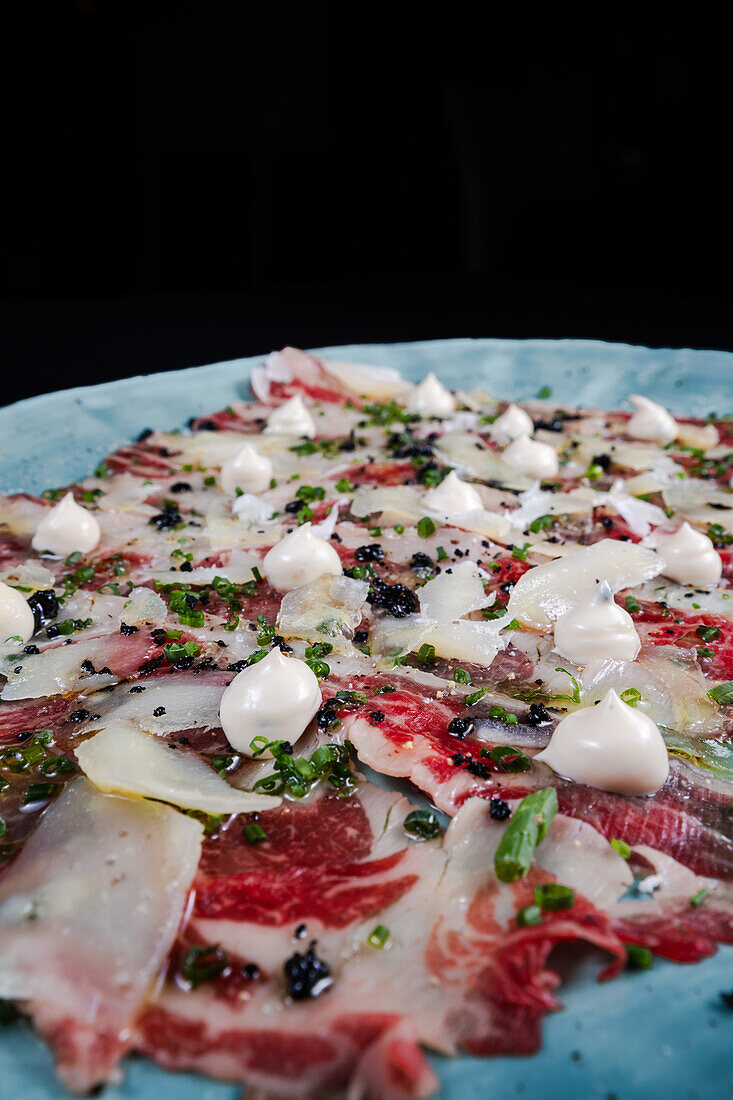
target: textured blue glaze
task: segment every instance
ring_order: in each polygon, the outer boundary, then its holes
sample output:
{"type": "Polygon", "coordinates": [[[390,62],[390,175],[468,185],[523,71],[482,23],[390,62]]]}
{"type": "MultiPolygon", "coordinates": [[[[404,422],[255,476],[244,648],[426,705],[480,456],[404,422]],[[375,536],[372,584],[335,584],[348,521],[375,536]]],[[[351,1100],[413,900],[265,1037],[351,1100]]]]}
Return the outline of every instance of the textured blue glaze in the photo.
{"type": "MultiPolygon", "coordinates": [[[[730,1053],[733,1013],[720,1004],[720,989],[733,989],[733,948],[722,948],[715,957],[694,967],[659,963],[650,972],[626,973],[609,984],[597,985],[598,959],[587,958],[571,972],[561,992],[566,1009],[545,1019],[543,1051],[531,1058],[432,1060],[443,1084],[441,1100],[497,1097],[530,1100],[598,1100],[668,1097],[677,1100],[721,1100],[733,1096],[733,1060],[730,1053]]],[[[586,341],[451,340],[397,345],[356,346],[327,349],[332,357],[395,366],[415,381],[432,368],[451,386],[483,387],[500,397],[527,398],[548,384],[560,402],[617,406],[629,392],[645,392],[683,416],[733,410],[733,354],[688,350],[658,350],[586,341]]],[[[170,428],[183,425],[188,416],[210,412],[248,394],[248,374],[259,357],[49,394],[0,410],[0,489],[37,491],[81,478],[107,453],[147,427],[170,428]]],[[[53,1079],[51,1057],[42,1044],[21,1026],[0,1033],[0,1100],[60,1100],[65,1095],[53,1079]]],[[[123,1083],[104,1091],[108,1100],[239,1100],[238,1087],[211,1083],[191,1075],[169,1075],[146,1062],[128,1060],[123,1083]]]]}

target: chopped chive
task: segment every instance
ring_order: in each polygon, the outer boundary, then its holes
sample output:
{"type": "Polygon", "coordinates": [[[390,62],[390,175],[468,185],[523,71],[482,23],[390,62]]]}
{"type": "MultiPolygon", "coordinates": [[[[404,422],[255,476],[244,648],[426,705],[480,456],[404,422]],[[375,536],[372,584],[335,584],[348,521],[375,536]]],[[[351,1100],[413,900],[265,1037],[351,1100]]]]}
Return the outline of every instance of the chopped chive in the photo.
{"type": "Polygon", "coordinates": [[[374,929],[368,937],[368,941],[371,946],[378,949],[383,949],[390,937],[390,931],[385,925],[379,924],[374,929]]]}
{"type": "Polygon", "coordinates": [[[733,704],[733,681],[719,684],[714,687],[707,692],[708,696],[721,706],[729,705],[733,704]]]}
{"type": "Polygon", "coordinates": [[[353,491],[353,486],[350,482],[346,477],[340,477],[335,484],[336,491],[343,493],[347,493],[353,491]]]}
{"type": "Polygon", "coordinates": [[[557,911],[571,908],[574,904],[575,896],[573,889],[558,883],[544,883],[535,887],[534,894],[536,904],[544,911],[557,911]]]}
{"type": "Polygon", "coordinates": [[[646,947],[633,944],[624,944],[627,954],[627,966],[631,969],[643,970],[644,969],[650,969],[653,965],[653,956],[651,951],[646,947]]]}
{"type": "Polygon", "coordinates": [[[435,659],[435,646],[425,642],[419,649],[417,653],[417,658],[421,665],[428,665],[433,663],[435,659]]]}
{"type": "Polygon", "coordinates": [[[422,517],[417,524],[417,533],[422,538],[429,538],[436,530],[435,524],[430,517],[422,517]]]}
{"type": "Polygon", "coordinates": [[[620,695],[621,700],[631,707],[635,707],[642,699],[641,693],[636,688],[628,688],[621,692],[620,695]]]}
{"type": "Polygon", "coordinates": [[[696,629],[695,634],[707,643],[712,642],[720,637],[721,633],[720,629],[715,626],[709,626],[699,625],[696,629]]]}
{"type": "Polygon", "coordinates": [[[316,659],[309,659],[305,662],[318,678],[321,679],[328,677],[331,670],[329,665],[324,661],[316,659]]]}
{"type": "Polygon", "coordinates": [[[448,555],[443,546],[439,546],[437,549],[437,561],[448,560],[448,555]]]}
{"type": "Polygon", "coordinates": [[[529,927],[541,923],[543,918],[541,909],[536,904],[531,904],[522,908],[517,914],[517,924],[521,927],[529,927]]]}
{"type": "Polygon", "coordinates": [[[530,523],[528,530],[534,533],[538,533],[542,530],[548,529],[556,518],[550,514],[546,514],[539,517],[530,523]]]}
{"type": "Polygon", "coordinates": [[[393,528],[396,534],[401,535],[403,534],[405,529],[404,525],[400,524],[396,524],[393,528]]]}
{"type": "Polygon", "coordinates": [[[47,800],[54,796],[58,788],[57,784],[53,783],[40,783],[30,785],[26,790],[23,801],[23,805],[28,805],[47,800]]]}
{"type": "Polygon", "coordinates": [[[477,691],[464,697],[464,701],[468,706],[472,706],[482,699],[488,692],[488,688],[484,686],[479,688],[477,691]]]}
{"type": "Polygon", "coordinates": [[[228,957],[221,947],[217,944],[194,946],[185,955],[182,964],[182,976],[195,988],[202,982],[220,977],[228,965],[228,957]]]}
{"type": "Polygon", "coordinates": [[[690,900],[690,905],[698,908],[707,897],[709,892],[707,888],[701,888],[690,900]]]}
{"type": "Polygon", "coordinates": [[[531,543],[525,543],[522,547],[514,546],[512,549],[512,557],[522,561],[526,560],[528,552],[531,547],[531,543]]]}
{"type": "Polygon", "coordinates": [[[548,385],[543,385],[538,391],[536,395],[538,399],[548,399],[552,394],[552,388],[548,385]]]}
{"type": "Polygon", "coordinates": [[[257,823],[252,823],[243,827],[242,834],[249,844],[257,844],[267,840],[267,834],[263,828],[257,823]]]}
{"type": "Polygon", "coordinates": [[[196,657],[201,651],[201,646],[193,641],[188,641],[184,643],[174,642],[164,645],[163,649],[167,659],[170,663],[175,664],[185,659],[196,657]]]}
{"type": "Polygon", "coordinates": [[[470,672],[467,670],[462,668],[458,668],[454,670],[453,676],[454,682],[467,685],[472,684],[472,678],[470,672]]]}
{"type": "Polygon", "coordinates": [[[628,844],[620,838],[611,838],[610,843],[615,850],[624,860],[628,860],[630,858],[631,850],[628,844]]]}

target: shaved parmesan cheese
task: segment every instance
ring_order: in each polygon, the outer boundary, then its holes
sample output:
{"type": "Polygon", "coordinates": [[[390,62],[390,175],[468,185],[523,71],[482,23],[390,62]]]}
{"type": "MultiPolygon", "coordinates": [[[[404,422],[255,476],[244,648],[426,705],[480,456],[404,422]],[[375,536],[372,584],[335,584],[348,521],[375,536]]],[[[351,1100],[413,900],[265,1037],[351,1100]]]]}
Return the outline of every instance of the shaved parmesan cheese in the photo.
{"type": "Polygon", "coordinates": [[[675,480],[662,490],[664,502],[675,513],[674,520],[684,519],[703,527],[718,523],[730,533],[733,533],[733,493],[722,490],[716,483],[689,478],[675,480]]]}
{"type": "Polygon", "coordinates": [[[542,490],[539,481],[535,481],[532,486],[518,497],[519,508],[511,512],[508,517],[512,526],[523,531],[536,519],[544,515],[566,515],[589,514],[593,506],[593,494],[586,490],[582,490],[565,493],[560,493],[542,490]]]}
{"type": "Polygon", "coordinates": [[[277,620],[278,631],[284,638],[299,638],[311,642],[328,641],[337,649],[345,647],[345,642],[350,641],[361,619],[369,589],[369,583],[347,577],[324,574],[312,582],[289,591],[283,597],[277,620]]]}
{"type": "Polygon", "coordinates": [[[397,370],[385,367],[331,360],[321,360],[321,366],[325,373],[334,379],[345,389],[355,396],[373,398],[377,400],[387,400],[405,392],[410,388],[410,383],[403,379],[397,370]]]}
{"type": "Polygon", "coordinates": [[[461,620],[432,627],[424,634],[422,641],[433,645],[437,656],[478,664],[486,667],[490,666],[497,653],[506,647],[507,639],[499,633],[505,623],[500,619],[487,621],[461,620]]]}
{"type": "MultiPolygon", "coordinates": [[[[134,589],[129,599],[125,603],[119,617],[129,625],[144,623],[162,623],[167,617],[167,607],[160,595],[145,586],[134,589]]],[[[170,573],[165,575],[170,583],[170,573]]],[[[190,575],[186,575],[186,583],[190,583],[188,579],[190,575]]]]}
{"type": "Polygon", "coordinates": [[[10,586],[22,588],[28,596],[33,591],[54,588],[55,580],[54,574],[36,561],[30,560],[12,567],[0,570],[0,581],[10,586]]]}
{"type": "MultiPolygon", "coordinates": [[[[233,515],[227,498],[222,497],[213,502],[206,515],[203,533],[209,541],[211,551],[215,553],[228,550],[241,549],[244,541],[248,548],[256,546],[271,546],[281,538],[284,530],[281,524],[267,524],[245,527],[239,518],[233,515]]],[[[221,576],[222,570],[217,571],[221,576]]]]}
{"type": "Polygon", "coordinates": [[[340,506],[343,501],[339,500],[332,505],[325,519],[318,523],[312,524],[310,529],[312,534],[322,539],[326,540],[330,539],[338,522],[340,506]]]}
{"type": "Polygon", "coordinates": [[[69,1017],[114,1036],[131,1025],[167,958],[182,919],[184,907],[200,855],[202,828],[198,822],[163,805],[100,795],[84,777],[76,778],[46,811],[18,857],[5,872],[0,883],[0,997],[50,1004],[69,1017]]]}
{"type": "Polygon", "coordinates": [[[651,579],[664,569],[664,560],[653,551],[640,546],[615,540],[605,539],[589,547],[580,548],[568,556],[531,569],[520,578],[511,593],[508,603],[508,616],[531,628],[542,631],[549,630],[553,622],[577,603],[591,595],[599,581],[607,580],[615,592],[651,579]]]}
{"type": "Polygon", "coordinates": [[[716,447],[719,442],[719,431],[713,424],[699,425],[677,422],[677,439],[687,446],[706,451],[716,447]]]}
{"type": "Polygon", "coordinates": [[[604,503],[613,508],[625,521],[633,532],[641,537],[649,534],[652,526],[667,523],[667,517],[661,508],[651,503],[637,499],[629,493],[623,480],[619,479],[613,483],[610,492],[600,495],[603,499],[598,503],[604,503]]]}
{"type": "Polygon", "coordinates": [[[723,588],[715,588],[708,590],[682,585],[666,578],[659,578],[660,583],[648,583],[636,589],[634,595],[640,600],[647,600],[653,602],[664,601],[672,607],[688,611],[693,610],[700,610],[715,614],[733,616],[733,599],[730,591],[723,588]]]}
{"type": "Polygon", "coordinates": [[[494,595],[485,595],[480,571],[474,563],[464,562],[431,580],[418,591],[421,613],[397,620],[386,617],[378,621],[372,633],[372,651],[375,655],[394,658],[408,652],[416,652],[423,643],[433,645],[438,656],[472,662],[486,666],[490,665],[499,650],[505,647],[506,641],[500,634],[503,620],[481,621],[465,620],[462,616],[488,606],[494,602],[494,595]]]}
{"type": "Polygon", "coordinates": [[[95,667],[104,665],[104,654],[109,652],[109,641],[103,637],[86,641],[80,640],[70,646],[62,645],[35,655],[23,655],[22,663],[5,659],[0,663],[0,673],[8,678],[0,696],[3,701],[37,698],[65,693],[76,689],[82,679],[86,690],[93,690],[117,682],[116,675],[100,674],[87,675],[80,671],[83,660],[90,660],[95,667]]]}
{"type": "Polygon", "coordinates": [[[485,594],[480,571],[474,562],[464,561],[430,580],[417,591],[422,616],[436,624],[450,623],[472,612],[489,606],[494,600],[495,596],[485,594]]]}
{"type": "Polygon", "coordinates": [[[194,809],[213,814],[254,812],[273,808],[280,804],[281,799],[238,790],[195,755],[172,749],[129,720],[115,719],[104,729],[75,748],[77,761],[87,777],[97,788],[110,793],[154,799],[188,809],[194,809]]]}
{"type": "Polygon", "coordinates": [[[655,467],[661,458],[668,457],[662,449],[654,443],[641,444],[618,441],[601,440],[597,435],[589,436],[577,434],[570,437],[569,442],[573,456],[587,466],[600,451],[610,456],[616,464],[630,469],[642,471],[655,467]]]}
{"type": "Polygon", "coordinates": [[[266,524],[271,518],[274,510],[272,505],[251,493],[243,493],[232,501],[232,513],[248,526],[266,524]]]}
{"type": "Polygon", "coordinates": [[[431,626],[430,622],[420,615],[412,615],[401,619],[385,617],[377,621],[370,634],[370,646],[373,657],[388,659],[397,657],[418,650],[431,626]]]}
{"type": "Polygon", "coordinates": [[[485,446],[476,436],[461,432],[451,432],[443,435],[435,446],[435,452],[445,464],[452,466],[463,473],[468,472],[478,479],[495,483],[510,489],[524,490],[531,486],[532,480],[505,462],[494,452],[485,446]]]}
{"type": "Polygon", "coordinates": [[[382,486],[374,488],[359,488],[354,495],[350,507],[352,514],[360,518],[379,514],[385,524],[393,525],[398,523],[409,524],[424,515],[420,497],[415,490],[407,486],[382,486]]]}
{"type": "MultiPolygon", "coordinates": [[[[135,721],[141,728],[157,734],[200,728],[205,730],[219,728],[219,708],[225,684],[207,681],[204,677],[179,674],[175,678],[149,679],[144,693],[131,693],[128,684],[123,684],[111,691],[92,695],[87,700],[87,708],[100,715],[103,723],[109,724],[112,719],[127,719],[135,721]]],[[[250,644],[247,655],[254,651],[255,645],[250,644]]],[[[238,660],[241,653],[241,648],[237,653],[238,660]]]]}
{"type": "Polygon", "coordinates": [[[636,496],[659,491],[679,479],[685,476],[684,468],[667,456],[659,458],[649,470],[626,480],[625,485],[628,492],[636,496]]]}
{"type": "Polygon", "coordinates": [[[222,577],[236,584],[242,584],[253,579],[252,567],[261,565],[261,558],[255,554],[239,550],[233,550],[226,565],[195,568],[184,574],[169,571],[150,574],[152,579],[161,584],[169,585],[174,584],[183,584],[195,586],[211,584],[216,577],[222,577]]]}

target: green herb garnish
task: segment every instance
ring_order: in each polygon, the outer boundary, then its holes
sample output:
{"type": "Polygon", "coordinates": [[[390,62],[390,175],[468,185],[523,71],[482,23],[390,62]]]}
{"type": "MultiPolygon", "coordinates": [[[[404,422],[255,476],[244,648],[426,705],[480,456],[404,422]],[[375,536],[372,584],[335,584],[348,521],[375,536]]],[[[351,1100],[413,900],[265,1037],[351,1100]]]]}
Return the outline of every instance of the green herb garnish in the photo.
{"type": "Polygon", "coordinates": [[[544,911],[557,911],[571,908],[574,904],[575,896],[573,889],[558,883],[544,883],[535,887],[534,894],[536,904],[544,911]]]}
{"type": "Polygon", "coordinates": [[[533,792],[521,801],[505,830],[497,848],[494,861],[495,872],[500,881],[511,882],[519,880],[528,873],[536,847],[544,838],[548,827],[558,810],[557,794],[554,788],[545,788],[533,792]]]}
{"type": "Polygon", "coordinates": [[[383,949],[390,937],[390,930],[384,925],[378,924],[370,934],[368,938],[368,943],[373,947],[379,949],[383,949]]]}
{"type": "Polygon", "coordinates": [[[426,809],[418,809],[410,812],[405,818],[403,824],[404,831],[415,839],[422,840],[433,839],[443,834],[444,831],[436,814],[426,809]]]}

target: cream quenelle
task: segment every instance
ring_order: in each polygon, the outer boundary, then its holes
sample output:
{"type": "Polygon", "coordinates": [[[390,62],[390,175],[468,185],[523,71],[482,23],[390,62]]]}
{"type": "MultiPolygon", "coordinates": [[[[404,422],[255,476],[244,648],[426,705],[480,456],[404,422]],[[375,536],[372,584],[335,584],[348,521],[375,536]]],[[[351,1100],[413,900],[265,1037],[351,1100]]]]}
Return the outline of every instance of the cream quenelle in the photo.
{"type": "Polygon", "coordinates": [[[8,642],[15,642],[18,638],[23,645],[31,638],[35,630],[35,621],[33,611],[21,593],[14,588],[0,581],[0,647],[8,642]]]}
{"type": "Polygon", "coordinates": [[[559,469],[559,461],[557,453],[553,447],[548,444],[535,440],[524,434],[516,437],[503,451],[501,457],[509,465],[530,477],[541,479],[548,479],[556,476],[559,469]]]}
{"type": "Polygon", "coordinates": [[[459,514],[483,508],[482,500],[475,486],[462,480],[455,471],[451,471],[438,486],[428,490],[423,497],[423,504],[428,508],[437,512],[448,514],[459,514]]]}
{"type": "Polygon", "coordinates": [[[342,571],[341,561],[337,552],[331,544],[313,533],[310,523],[306,522],[290,532],[278,543],[269,550],[263,561],[263,570],[270,584],[279,592],[286,592],[317,579],[324,574],[340,575],[342,571]]]}
{"type": "Polygon", "coordinates": [[[264,432],[304,437],[312,439],[317,435],[315,423],[300,394],[297,394],[282,405],[274,409],[269,415],[264,432]]]}
{"type": "Polygon", "coordinates": [[[74,552],[89,553],[97,546],[101,537],[101,529],[94,515],[76,502],[71,492],[67,492],[65,496],[42,518],[33,535],[32,548],[38,552],[47,551],[58,556],[66,556],[74,552]]]}
{"type": "Polygon", "coordinates": [[[672,442],[678,435],[678,425],[670,413],[662,406],[641,395],[632,394],[628,397],[635,410],[628,422],[626,428],[626,433],[629,438],[666,444],[672,442]]]}
{"type": "MultiPolygon", "coordinates": [[[[301,736],[321,705],[322,697],[317,677],[304,661],[285,655],[276,647],[266,657],[242,670],[224,690],[219,711],[222,728],[229,742],[236,751],[252,756],[255,751],[250,744],[255,737],[265,737],[268,741],[285,740],[294,743],[301,736]]],[[[260,755],[270,756],[269,751],[260,755]]]]}
{"type": "Polygon", "coordinates": [[[514,404],[510,404],[507,408],[489,427],[490,436],[500,443],[508,443],[521,436],[531,436],[534,429],[532,418],[522,409],[514,404]]]}
{"type": "Polygon", "coordinates": [[[456,409],[456,401],[453,395],[439,380],[431,371],[415,388],[411,394],[407,404],[408,411],[429,417],[449,416],[456,409]]]}
{"type": "Polygon", "coordinates": [[[669,762],[666,747],[659,729],[652,719],[636,707],[628,706],[612,688],[596,706],[583,707],[561,720],[552,735],[548,746],[533,758],[546,764],[560,776],[600,789],[624,795],[652,795],[663,786],[669,771],[669,762]]]}
{"type": "Polygon", "coordinates": [[[684,522],[673,534],[657,534],[656,539],[656,548],[665,560],[664,575],[680,583],[710,587],[717,585],[722,576],[722,561],[710,538],[684,522]]]}
{"type": "Polygon", "coordinates": [[[634,661],[642,644],[630,614],[615,602],[613,591],[607,580],[599,583],[591,594],[560,617],[554,625],[555,648],[563,656],[580,665],[586,665],[590,660],[607,658],[624,661],[634,661]]]}
{"type": "Polygon", "coordinates": [[[221,487],[227,494],[234,494],[238,489],[245,493],[259,493],[269,488],[273,473],[273,465],[269,458],[261,453],[253,443],[246,442],[236,456],[222,465],[219,481],[221,487]]]}

